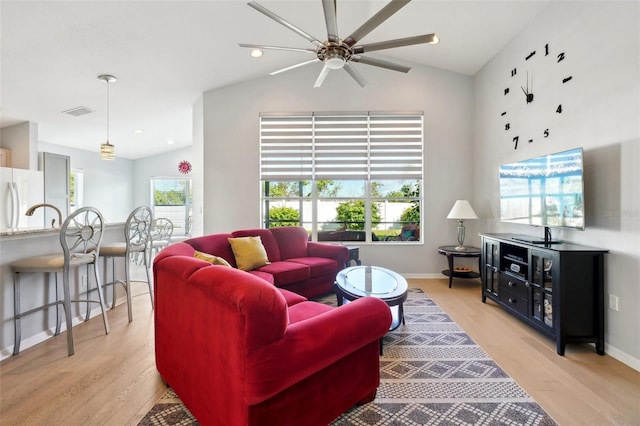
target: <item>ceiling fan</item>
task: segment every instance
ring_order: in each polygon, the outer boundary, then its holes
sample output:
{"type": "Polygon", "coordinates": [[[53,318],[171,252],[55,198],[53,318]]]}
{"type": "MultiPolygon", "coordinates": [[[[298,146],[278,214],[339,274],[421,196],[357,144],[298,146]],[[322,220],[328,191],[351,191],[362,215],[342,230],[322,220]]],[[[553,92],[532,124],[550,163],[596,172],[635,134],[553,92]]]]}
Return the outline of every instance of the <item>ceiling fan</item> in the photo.
{"type": "Polygon", "coordinates": [[[410,67],[379,59],[363,56],[364,53],[392,48],[425,43],[436,44],[440,41],[434,33],[362,45],[357,43],[368,34],[407,4],[411,0],[392,0],[384,7],[346,38],[342,39],[338,36],[337,19],[337,9],[336,0],[322,0],[327,32],[327,41],[321,41],[287,21],[261,5],[254,1],[250,1],[248,5],[296,33],[314,44],[315,48],[299,48],[238,43],[241,47],[303,52],[315,55],[312,59],[269,73],[273,75],[319,61],[324,65],[314,85],[316,88],[321,86],[330,70],[343,69],[363,88],[367,83],[363,76],[350,64],[355,62],[406,73],[410,67]]]}

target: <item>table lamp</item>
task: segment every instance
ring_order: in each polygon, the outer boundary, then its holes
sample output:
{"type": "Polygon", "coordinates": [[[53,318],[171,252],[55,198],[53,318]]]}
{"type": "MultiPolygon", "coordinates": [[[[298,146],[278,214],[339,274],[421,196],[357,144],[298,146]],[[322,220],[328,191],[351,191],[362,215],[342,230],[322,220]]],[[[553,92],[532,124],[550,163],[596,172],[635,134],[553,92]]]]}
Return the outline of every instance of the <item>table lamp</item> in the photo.
{"type": "Polygon", "coordinates": [[[458,219],[458,245],[455,249],[459,251],[465,250],[464,244],[465,234],[464,219],[476,219],[478,218],[476,214],[470,204],[467,200],[457,200],[448,215],[447,219],[458,219]]]}

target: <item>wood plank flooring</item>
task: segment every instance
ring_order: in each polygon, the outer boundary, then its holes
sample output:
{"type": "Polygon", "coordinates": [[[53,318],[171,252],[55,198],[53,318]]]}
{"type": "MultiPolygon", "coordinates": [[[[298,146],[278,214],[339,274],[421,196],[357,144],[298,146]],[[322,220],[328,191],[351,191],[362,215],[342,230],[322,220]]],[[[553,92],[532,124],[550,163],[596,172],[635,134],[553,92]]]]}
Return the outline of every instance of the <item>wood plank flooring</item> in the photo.
{"type": "MultiPolygon", "coordinates": [[[[147,293],[133,297],[134,321],[128,324],[126,305],[120,305],[108,312],[112,332],[105,336],[99,316],[74,328],[75,356],[67,357],[66,336],[62,334],[0,362],[0,425],[136,425],[166,390],[155,369],[153,347],[153,315],[147,293]]],[[[411,286],[422,288],[510,375],[561,425],[640,425],[640,373],[608,356],[600,357],[589,345],[568,345],[565,358],[555,354],[555,344],[512,317],[492,303],[482,304],[480,298],[480,282],[475,280],[454,280],[453,288],[449,289],[446,279],[409,280],[411,286]]]]}

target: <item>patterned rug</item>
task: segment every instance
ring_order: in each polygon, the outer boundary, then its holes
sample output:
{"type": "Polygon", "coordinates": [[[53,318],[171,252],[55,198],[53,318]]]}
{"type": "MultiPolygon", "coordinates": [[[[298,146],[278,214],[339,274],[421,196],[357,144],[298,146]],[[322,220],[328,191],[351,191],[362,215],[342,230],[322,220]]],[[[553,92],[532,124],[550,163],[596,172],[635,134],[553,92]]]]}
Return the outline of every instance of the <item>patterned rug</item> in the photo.
{"type": "MultiPolygon", "coordinates": [[[[552,425],[556,424],[528,394],[511,378],[444,312],[421,289],[410,289],[404,308],[406,324],[387,334],[384,339],[384,353],[381,359],[381,383],[375,400],[371,403],[351,409],[333,422],[334,426],[433,425],[552,425]]],[[[197,425],[197,422],[172,391],[168,389],[161,399],[138,425],[197,425]]],[[[319,300],[324,303],[335,305],[335,296],[331,295],[319,300]]]]}

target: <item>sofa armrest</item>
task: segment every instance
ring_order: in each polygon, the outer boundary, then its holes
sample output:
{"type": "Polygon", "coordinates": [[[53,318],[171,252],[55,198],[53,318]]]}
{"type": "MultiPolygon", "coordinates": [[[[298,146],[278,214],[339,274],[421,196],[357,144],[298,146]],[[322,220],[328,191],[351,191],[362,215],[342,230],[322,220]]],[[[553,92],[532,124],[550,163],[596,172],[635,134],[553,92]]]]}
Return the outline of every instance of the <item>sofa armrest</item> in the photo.
{"type": "MultiPolygon", "coordinates": [[[[379,345],[379,340],[388,332],[392,319],[390,310],[386,303],[373,297],[364,297],[342,306],[290,325],[283,338],[262,347],[251,353],[247,363],[247,380],[249,392],[247,396],[249,404],[259,403],[330,365],[351,353],[369,344],[379,345]]],[[[379,366],[376,352],[376,372],[379,366]]]]}
{"type": "Polygon", "coordinates": [[[349,253],[347,247],[342,245],[316,242],[307,242],[307,252],[309,257],[320,257],[334,259],[338,264],[339,269],[342,269],[346,263],[349,257],[349,253]]]}

